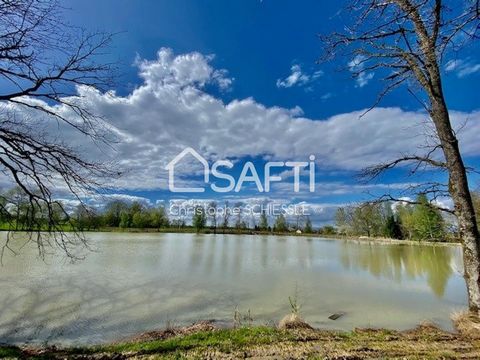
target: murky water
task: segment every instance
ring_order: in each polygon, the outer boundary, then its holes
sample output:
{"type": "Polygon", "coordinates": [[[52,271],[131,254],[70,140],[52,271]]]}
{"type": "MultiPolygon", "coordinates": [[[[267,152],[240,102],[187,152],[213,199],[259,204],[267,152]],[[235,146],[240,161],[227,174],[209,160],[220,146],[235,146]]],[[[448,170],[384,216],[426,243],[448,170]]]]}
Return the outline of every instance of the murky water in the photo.
{"type": "Polygon", "coordinates": [[[288,298],[296,293],[303,317],[315,327],[342,329],[358,327],[384,327],[398,329],[410,328],[425,320],[434,322],[446,329],[451,329],[450,313],[466,308],[467,297],[462,271],[461,248],[456,246],[422,246],[377,244],[297,237],[173,234],[139,234],[98,233],[88,235],[95,250],[85,260],[72,264],[58,256],[42,261],[36,257],[36,249],[26,247],[16,258],[6,253],[0,272],[0,342],[13,343],[38,342],[86,344],[117,340],[139,332],[163,327],[167,324],[181,325],[204,319],[214,319],[231,322],[236,307],[245,314],[249,309],[256,323],[275,322],[290,311],[288,298]],[[329,320],[328,316],[339,311],[346,312],[345,316],[335,321],[329,320]]]}

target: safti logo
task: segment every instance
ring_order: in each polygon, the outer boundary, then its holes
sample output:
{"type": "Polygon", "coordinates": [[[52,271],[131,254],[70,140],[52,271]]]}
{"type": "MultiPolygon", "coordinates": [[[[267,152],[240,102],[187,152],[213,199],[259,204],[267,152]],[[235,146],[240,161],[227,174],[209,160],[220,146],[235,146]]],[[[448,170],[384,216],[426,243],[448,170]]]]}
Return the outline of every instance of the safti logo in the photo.
{"type": "Polygon", "coordinates": [[[213,163],[211,167],[206,159],[193,149],[189,147],[187,147],[172,159],[165,168],[169,173],[169,178],[168,183],[170,191],[176,193],[200,193],[205,192],[205,187],[190,187],[180,188],[175,186],[175,166],[187,155],[192,155],[203,167],[203,176],[205,184],[210,186],[213,191],[218,193],[239,192],[244,183],[255,183],[258,191],[268,193],[272,182],[282,182],[282,177],[278,175],[271,175],[272,169],[280,169],[285,168],[293,170],[293,189],[295,193],[300,191],[300,170],[308,168],[309,185],[308,187],[310,192],[315,192],[315,155],[309,155],[309,161],[301,161],[297,162],[289,161],[285,162],[281,161],[267,162],[264,167],[264,178],[262,183],[254,163],[248,161],[244,163],[241,173],[237,180],[230,173],[221,171],[231,169],[235,166],[230,160],[220,160],[213,163]],[[227,181],[229,185],[222,187],[210,182],[212,177],[218,179],[227,181]]]}

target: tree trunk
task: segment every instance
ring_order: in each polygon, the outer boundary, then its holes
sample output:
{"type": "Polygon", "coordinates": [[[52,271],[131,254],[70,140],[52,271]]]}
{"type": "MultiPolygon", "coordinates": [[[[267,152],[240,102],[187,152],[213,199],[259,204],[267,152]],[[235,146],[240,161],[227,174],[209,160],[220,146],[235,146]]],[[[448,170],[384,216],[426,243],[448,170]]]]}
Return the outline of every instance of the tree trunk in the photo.
{"type": "Polygon", "coordinates": [[[452,128],[448,111],[443,94],[440,79],[438,78],[434,87],[434,92],[431,96],[432,103],[431,116],[435,125],[443,150],[448,170],[449,180],[449,191],[454,203],[455,213],[458,220],[459,232],[463,246],[464,276],[465,276],[468,293],[469,303],[469,308],[472,313],[478,316],[480,315],[480,238],[478,229],[472,200],[468,184],[466,171],[460,151],[458,141],[452,128]]]}

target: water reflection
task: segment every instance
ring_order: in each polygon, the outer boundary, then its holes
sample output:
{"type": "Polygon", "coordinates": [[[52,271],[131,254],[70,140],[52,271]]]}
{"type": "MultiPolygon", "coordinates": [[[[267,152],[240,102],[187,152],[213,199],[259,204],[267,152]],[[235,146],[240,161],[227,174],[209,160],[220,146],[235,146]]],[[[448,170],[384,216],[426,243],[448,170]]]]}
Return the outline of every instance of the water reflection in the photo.
{"type": "Polygon", "coordinates": [[[180,325],[203,319],[231,320],[235,307],[245,310],[250,309],[259,323],[277,321],[290,311],[288,300],[298,285],[303,314],[313,326],[348,330],[356,327],[375,326],[402,329],[412,327],[424,319],[434,321],[446,328],[450,327],[449,313],[466,305],[466,289],[461,273],[461,250],[456,247],[405,246],[358,243],[314,238],[291,237],[176,234],[97,234],[91,234],[91,245],[97,248],[85,260],[72,265],[57,255],[45,262],[37,259],[35,247],[27,248],[18,257],[6,257],[0,271],[0,342],[26,342],[96,343],[115,340],[123,336],[164,326],[168,320],[180,325]],[[346,311],[348,315],[334,322],[328,320],[328,316],[339,310],[346,311]]]}
{"type": "MultiPolygon", "coordinates": [[[[394,280],[399,283],[407,277],[413,279],[420,277],[425,277],[428,284],[436,296],[440,298],[444,296],[447,283],[454,271],[453,266],[453,257],[458,255],[457,249],[447,246],[392,245],[388,244],[381,245],[377,244],[361,244],[357,246],[353,246],[351,242],[343,242],[341,246],[341,253],[340,257],[342,265],[347,269],[360,270],[364,270],[377,277],[383,277],[394,280]]],[[[457,265],[461,259],[455,258],[457,265]]]]}
{"type": "Polygon", "coordinates": [[[259,236],[246,240],[235,236],[218,234],[220,235],[190,235],[192,242],[187,244],[181,241],[165,244],[161,250],[163,255],[162,262],[163,266],[170,263],[174,267],[178,266],[172,263],[185,263],[189,271],[206,276],[210,276],[220,271],[225,274],[240,274],[254,270],[260,267],[266,269],[274,267],[282,267],[293,264],[306,269],[311,266],[315,257],[315,249],[311,239],[302,239],[285,237],[278,238],[270,236],[259,236]],[[171,257],[172,252],[177,256],[171,257]]]}

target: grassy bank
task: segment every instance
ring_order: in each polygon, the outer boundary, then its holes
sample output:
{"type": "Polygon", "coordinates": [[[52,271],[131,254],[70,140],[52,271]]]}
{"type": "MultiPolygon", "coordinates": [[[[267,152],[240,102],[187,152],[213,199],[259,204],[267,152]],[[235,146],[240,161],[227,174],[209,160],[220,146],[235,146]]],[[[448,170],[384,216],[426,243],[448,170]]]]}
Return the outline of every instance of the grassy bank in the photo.
{"type": "Polygon", "coordinates": [[[0,357],[44,359],[124,359],[128,358],[141,359],[179,359],[183,358],[200,359],[235,359],[239,358],[274,359],[396,359],[476,359],[480,358],[480,341],[459,335],[445,332],[435,327],[427,325],[420,326],[413,330],[403,332],[383,330],[357,330],[350,332],[342,332],[308,329],[281,330],[270,327],[248,327],[233,329],[213,329],[208,324],[204,326],[195,325],[189,328],[152,332],[126,342],[102,346],[79,348],[40,348],[0,347],[0,357]]]}

